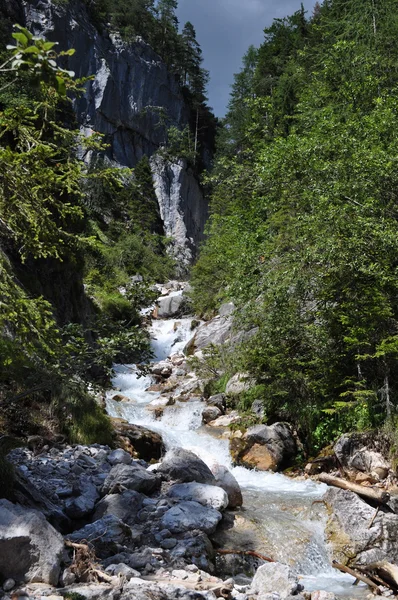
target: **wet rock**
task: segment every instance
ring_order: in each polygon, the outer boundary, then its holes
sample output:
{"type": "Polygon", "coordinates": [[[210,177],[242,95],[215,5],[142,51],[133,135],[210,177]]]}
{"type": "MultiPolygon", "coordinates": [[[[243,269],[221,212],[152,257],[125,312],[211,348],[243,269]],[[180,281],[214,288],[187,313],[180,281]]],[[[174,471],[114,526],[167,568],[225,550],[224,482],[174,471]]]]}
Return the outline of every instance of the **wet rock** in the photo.
{"type": "Polygon", "coordinates": [[[205,424],[215,420],[216,419],[223,414],[222,413],[222,412],[218,407],[214,406],[208,406],[203,410],[202,415],[202,419],[205,424]]]}
{"type": "Polygon", "coordinates": [[[112,396],[112,400],[116,401],[117,402],[126,402],[131,403],[135,401],[131,399],[124,395],[118,393],[112,396]]]}
{"type": "Polygon", "coordinates": [[[105,558],[114,554],[118,551],[120,546],[126,546],[131,545],[134,539],[133,533],[130,527],[124,523],[114,515],[110,514],[92,523],[87,525],[81,529],[72,533],[67,536],[70,541],[75,542],[89,542],[94,548],[96,553],[99,558],[105,558]]]}
{"type": "Polygon", "coordinates": [[[220,511],[205,507],[198,503],[193,501],[184,501],[169,509],[163,516],[161,520],[161,524],[163,528],[168,529],[173,533],[180,533],[196,529],[205,532],[206,534],[213,533],[222,517],[220,511]]]}
{"type": "Polygon", "coordinates": [[[237,373],[228,381],[226,387],[225,391],[227,395],[238,395],[248,390],[255,385],[255,382],[248,373],[237,373]]]}
{"type": "Polygon", "coordinates": [[[324,499],[330,511],[330,516],[328,520],[326,531],[327,537],[332,545],[334,556],[338,562],[349,565],[355,563],[367,565],[382,560],[388,560],[392,562],[398,561],[398,515],[380,511],[370,528],[368,528],[375,514],[375,509],[369,505],[355,494],[349,491],[330,488],[325,495],[324,499]]]}
{"type": "Polygon", "coordinates": [[[183,483],[194,481],[200,483],[215,484],[215,478],[205,463],[196,455],[192,452],[181,448],[173,448],[167,452],[164,460],[158,468],[157,471],[173,480],[177,480],[183,483]]]}
{"type": "Polygon", "coordinates": [[[0,576],[5,579],[13,579],[18,582],[30,582],[41,581],[54,585],[58,583],[61,567],[61,562],[64,550],[64,541],[61,535],[48,523],[43,515],[37,511],[29,510],[3,499],[0,503],[0,576]]]}
{"type": "Polygon", "coordinates": [[[277,471],[289,465],[290,460],[296,455],[297,447],[295,439],[289,425],[285,423],[276,423],[271,426],[261,425],[255,426],[248,429],[241,439],[235,438],[231,438],[230,445],[231,454],[236,464],[240,464],[249,468],[255,468],[266,471],[266,470],[277,471]]]}
{"type": "Polygon", "coordinates": [[[279,594],[281,599],[285,599],[291,595],[295,595],[300,589],[297,576],[293,574],[289,566],[277,563],[268,563],[260,567],[256,572],[251,587],[253,591],[258,593],[260,599],[263,595],[275,592],[279,594]]]}
{"type": "Polygon", "coordinates": [[[239,484],[235,478],[229,470],[223,465],[215,464],[211,469],[214,476],[216,485],[224,489],[228,496],[228,508],[235,508],[243,505],[243,501],[242,493],[239,484]]]}
{"type": "Polygon", "coordinates": [[[142,507],[142,503],[145,496],[133,490],[125,490],[119,494],[111,494],[106,496],[97,504],[93,519],[95,521],[107,515],[113,515],[127,524],[131,526],[135,523],[138,514],[142,507]]]}
{"type": "Polygon", "coordinates": [[[220,487],[212,485],[202,484],[194,482],[190,482],[190,483],[176,484],[171,487],[168,492],[168,497],[184,500],[191,500],[199,503],[205,506],[221,511],[225,509],[228,505],[228,497],[226,492],[220,487]]]}
{"type": "Polygon", "coordinates": [[[173,367],[173,366],[170,362],[166,361],[160,361],[160,362],[153,364],[150,368],[150,372],[155,375],[162,375],[163,377],[167,377],[171,375],[173,367]]]}
{"type": "Polygon", "coordinates": [[[139,492],[149,494],[158,489],[160,482],[159,476],[149,471],[136,462],[134,462],[130,465],[119,464],[113,467],[106,478],[102,488],[102,493],[107,494],[112,493],[112,490],[117,490],[121,488],[125,488],[139,492]]]}
{"type": "Polygon", "coordinates": [[[159,460],[164,453],[165,447],[161,435],[142,426],[131,424],[126,421],[114,419],[113,422],[116,432],[124,443],[124,448],[137,457],[142,459],[148,462],[152,460],[159,460]]]}

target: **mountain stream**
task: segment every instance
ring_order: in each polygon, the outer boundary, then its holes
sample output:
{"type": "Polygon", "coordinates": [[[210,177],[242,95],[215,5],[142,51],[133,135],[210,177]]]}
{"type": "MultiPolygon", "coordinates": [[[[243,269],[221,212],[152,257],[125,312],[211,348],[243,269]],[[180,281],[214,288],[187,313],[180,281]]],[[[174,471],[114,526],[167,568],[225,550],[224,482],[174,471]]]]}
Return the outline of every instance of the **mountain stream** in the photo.
{"type": "MultiPolygon", "coordinates": [[[[145,391],[154,382],[150,376],[140,376],[137,367],[133,365],[116,365],[113,386],[133,402],[117,402],[111,399],[114,392],[109,393],[107,399],[107,410],[111,416],[124,418],[131,423],[142,425],[161,434],[167,448],[177,446],[193,451],[210,467],[215,462],[225,465],[233,474],[241,486],[244,502],[236,518],[252,525],[247,534],[255,531],[256,550],[290,566],[299,573],[306,590],[322,589],[333,592],[340,598],[366,598],[367,588],[362,585],[353,587],[353,577],[340,573],[331,567],[327,544],[324,538],[326,518],[324,504],[313,501],[321,499],[326,489],[326,485],[307,480],[290,479],[281,474],[251,470],[241,467],[233,467],[230,456],[228,439],[219,436],[208,427],[203,427],[201,415],[206,404],[198,400],[179,402],[165,408],[161,419],[156,419],[154,412],[147,409],[148,403],[159,397],[160,393],[145,391]]],[[[155,320],[150,330],[155,363],[165,359],[170,355],[181,351],[192,336],[191,319],[169,320],[155,320]]]]}

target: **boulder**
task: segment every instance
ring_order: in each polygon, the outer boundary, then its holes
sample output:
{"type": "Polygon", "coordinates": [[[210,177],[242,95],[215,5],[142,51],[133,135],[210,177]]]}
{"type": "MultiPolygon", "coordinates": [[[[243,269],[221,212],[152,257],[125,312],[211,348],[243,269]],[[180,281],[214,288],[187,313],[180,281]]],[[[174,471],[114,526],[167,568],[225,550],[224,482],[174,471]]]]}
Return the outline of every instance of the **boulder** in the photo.
{"type": "Polygon", "coordinates": [[[222,416],[222,412],[218,407],[214,406],[208,406],[203,410],[202,415],[202,419],[205,424],[211,422],[209,421],[213,421],[219,417],[222,416]]]}
{"type": "Polygon", "coordinates": [[[182,294],[177,295],[170,295],[162,297],[157,300],[157,307],[154,312],[156,318],[160,318],[162,319],[166,318],[177,317],[184,312],[184,306],[186,303],[186,298],[184,298],[182,294]]]}
{"type": "Polygon", "coordinates": [[[274,592],[278,593],[281,599],[285,599],[289,596],[297,594],[301,587],[298,582],[298,578],[287,565],[275,562],[276,563],[268,563],[260,567],[256,572],[252,582],[251,589],[261,597],[266,594],[270,594],[274,592]]]}
{"type": "Polygon", "coordinates": [[[29,510],[3,499],[0,503],[0,575],[2,579],[12,578],[18,583],[31,582],[44,582],[53,585],[57,585],[61,570],[61,565],[64,549],[64,541],[62,537],[46,520],[43,514],[33,510],[29,510]]]}
{"type": "Polygon", "coordinates": [[[214,509],[203,506],[197,502],[191,501],[184,501],[169,509],[163,516],[161,522],[163,529],[167,529],[172,533],[178,533],[189,532],[193,530],[200,530],[207,534],[213,533],[222,517],[221,513],[214,509]]]}
{"type": "Polygon", "coordinates": [[[177,480],[183,483],[194,481],[211,485],[215,483],[215,478],[205,463],[196,455],[192,452],[181,448],[173,448],[167,452],[164,460],[158,468],[157,471],[162,474],[173,480],[177,480]]]}
{"type": "Polygon", "coordinates": [[[218,407],[222,414],[226,413],[225,412],[226,408],[226,398],[225,394],[221,393],[220,393],[210,397],[207,401],[207,405],[209,406],[213,406],[218,407]]]}
{"type": "Polygon", "coordinates": [[[227,395],[238,395],[248,390],[255,385],[255,380],[247,373],[237,373],[227,382],[225,391],[227,395]]]}
{"type": "Polygon", "coordinates": [[[184,353],[187,355],[192,355],[196,352],[201,350],[207,347],[211,344],[220,345],[228,341],[231,335],[233,324],[233,320],[231,316],[226,316],[224,317],[218,316],[207,322],[202,324],[197,328],[194,336],[188,343],[184,349],[184,353]]]}
{"type": "Polygon", "coordinates": [[[365,565],[382,560],[388,560],[392,562],[398,561],[398,515],[380,511],[370,528],[369,527],[375,514],[375,509],[368,504],[357,495],[352,492],[330,487],[323,498],[329,510],[330,515],[327,523],[326,532],[327,537],[331,544],[334,556],[338,562],[348,565],[356,563],[365,565]]]}
{"type": "Polygon", "coordinates": [[[165,449],[164,443],[160,434],[140,425],[131,424],[126,421],[114,418],[113,422],[115,430],[125,450],[137,457],[149,462],[151,460],[159,460],[164,453],[165,449]]]}
{"type": "Polygon", "coordinates": [[[215,478],[216,485],[224,489],[228,496],[228,508],[232,509],[237,507],[242,506],[243,502],[242,493],[239,484],[235,478],[229,470],[223,465],[216,464],[212,466],[212,472],[215,478]]]}
{"type": "Polygon", "coordinates": [[[262,471],[277,471],[286,467],[295,456],[297,452],[297,445],[290,426],[286,423],[276,423],[271,426],[260,425],[249,428],[242,438],[231,438],[230,445],[231,454],[236,464],[242,465],[251,468],[255,468],[262,471]]]}
{"type": "Polygon", "coordinates": [[[143,495],[133,490],[126,490],[119,494],[111,494],[106,496],[97,504],[93,518],[94,521],[108,515],[113,515],[127,524],[131,526],[135,523],[138,512],[141,510],[144,497],[143,495]]]}
{"type": "Polygon", "coordinates": [[[337,600],[337,599],[334,593],[325,591],[323,590],[319,590],[311,592],[311,600],[337,600]]]}
{"type": "Polygon", "coordinates": [[[241,421],[241,417],[237,411],[233,411],[227,415],[223,415],[219,417],[213,421],[211,421],[207,424],[213,427],[227,427],[232,424],[234,423],[238,423],[241,421]]]}
{"type": "Polygon", "coordinates": [[[124,450],[120,448],[118,448],[110,453],[107,458],[108,462],[113,466],[117,464],[131,464],[132,460],[131,455],[127,452],[124,450]]]}
{"type": "Polygon", "coordinates": [[[219,309],[219,316],[222,317],[226,317],[230,316],[234,313],[235,309],[235,306],[232,301],[227,303],[224,303],[219,309]]]}
{"type": "Polygon", "coordinates": [[[119,393],[112,396],[112,400],[118,402],[123,402],[132,403],[135,401],[130,398],[126,396],[119,393]]]}
{"type": "Polygon", "coordinates": [[[163,377],[168,377],[172,374],[173,366],[170,362],[166,361],[159,361],[161,362],[154,363],[150,368],[150,372],[155,375],[160,375],[163,377]]]}
{"type": "Polygon", "coordinates": [[[130,527],[113,515],[110,514],[72,533],[67,536],[70,541],[80,543],[85,543],[89,542],[94,548],[96,555],[100,558],[105,558],[113,555],[118,552],[120,547],[129,546],[134,542],[134,536],[130,527]]]}
{"type": "Polygon", "coordinates": [[[389,444],[383,439],[372,432],[361,434],[362,433],[346,434],[341,436],[334,446],[334,451],[338,461],[343,467],[350,469],[354,469],[361,472],[369,473],[381,479],[385,479],[391,467],[391,463],[386,459],[381,450],[389,451],[389,444]]]}
{"type": "Polygon", "coordinates": [[[228,507],[228,496],[224,489],[216,486],[192,482],[187,483],[177,484],[171,486],[167,494],[169,497],[184,500],[191,500],[199,503],[205,506],[221,511],[228,507]]]}
{"type": "Polygon", "coordinates": [[[114,490],[120,489],[120,487],[144,493],[149,494],[159,488],[160,484],[160,480],[157,475],[149,471],[136,462],[134,462],[130,465],[120,464],[113,466],[106,478],[102,488],[102,493],[105,495],[110,493],[114,490]]]}

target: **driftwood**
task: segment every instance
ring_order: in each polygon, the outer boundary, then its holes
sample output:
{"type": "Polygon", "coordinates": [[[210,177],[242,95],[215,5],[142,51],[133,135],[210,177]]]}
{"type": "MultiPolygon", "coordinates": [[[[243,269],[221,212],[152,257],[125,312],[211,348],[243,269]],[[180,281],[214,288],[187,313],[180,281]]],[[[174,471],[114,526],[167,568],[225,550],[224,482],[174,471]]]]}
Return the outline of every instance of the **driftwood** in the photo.
{"type": "Polygon", "coordinates": [[[230,554],[235,554],[239,555],[252,556],[258,558],[267,562],[275,562],[273,559],[261,554],[254,551],[229,550],[217,549],[216,552],[223,555],[230,554]]]}
{"type": "Polygon", "coordinates": [[[349,574],[355,578],[355,580],[359,580],[365,583],[374,590],[375,594],[380,595],[379,586],[373,581],[369,578],[358,572],[357,571],[339,563],[337,561],[333,561],[332,564],[334,568],[343,572],[349,574]]]}
{"type": "Polygon", "coordinates": [[[329,485],[353,492],[365,499],[378,505],[386,505],[390,499],[390,495],[388,492],[372,487],[366,487],[355,483],[349,482],[343,479],[332,476],[328,474],[321,474],[318,479],[319,481],[329,485]]]}
{"type": "Polygon", "coordinates": [[[376,563],[365,566],[359,565],[355,565],[355,569],[382,585],[388,587],[395,592],[398,592],[398,566],[388,562],[385,561],[376,563]]]}

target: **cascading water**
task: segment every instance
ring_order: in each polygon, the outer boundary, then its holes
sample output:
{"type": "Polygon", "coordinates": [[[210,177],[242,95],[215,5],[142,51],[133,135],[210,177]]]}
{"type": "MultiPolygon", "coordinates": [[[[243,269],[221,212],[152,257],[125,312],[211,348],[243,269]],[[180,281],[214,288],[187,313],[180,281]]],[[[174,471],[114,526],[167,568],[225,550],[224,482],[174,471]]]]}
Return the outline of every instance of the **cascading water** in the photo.
{"type": "MultiPolygon", "coordinates": [[[[324,539],[325,512],[321,504],[313,502],[322,497],[327,486],[309,481],[292,480],[280,474],[250,470],[242,467],[233,467],[230,456],[228,440],[210,434],[208,428],[202,426],[201,414],[206,405],[202,401],[178,402],[165,408],[161,418],[157,420],[153,411],[148,410],[148,404],[160,396],[159,392],[145,391],[153,382],[151,377],[141,375],[136,366],[115,366],[113,384],[132,402],[117,402],[112,399],[112,392],[107,397],[107,410],[111,416],[121,417],[132,423],[143,425],[162,434],[167,449],[176,445],[192,451],[211,467],[215,463],[223,464],[230,469],[241,486],[244,497],[244,514],[255,526],[266,552],[275,559],[290,565],[302,576],[302,582],[307,590],[320,589],[331,591],[343,598],[365,598],[367,588],[360,586],[352,587],[353,579],[336,571],[331,567],[327,546],[324,539]]],[[[170,354],[181,352],[191,336],[191,319],[171,320],[156,320],[151,327],[152,346],[155,361],[165,360],[170,354]]]]}

